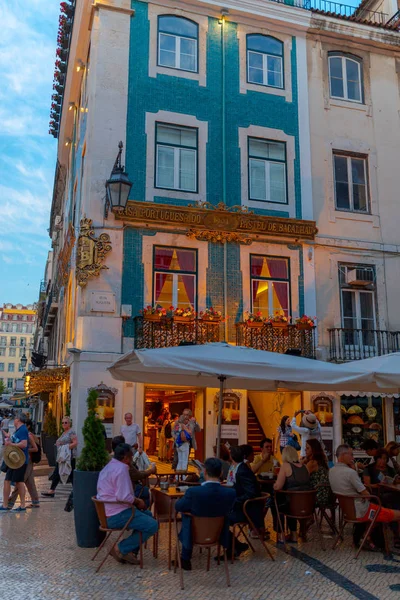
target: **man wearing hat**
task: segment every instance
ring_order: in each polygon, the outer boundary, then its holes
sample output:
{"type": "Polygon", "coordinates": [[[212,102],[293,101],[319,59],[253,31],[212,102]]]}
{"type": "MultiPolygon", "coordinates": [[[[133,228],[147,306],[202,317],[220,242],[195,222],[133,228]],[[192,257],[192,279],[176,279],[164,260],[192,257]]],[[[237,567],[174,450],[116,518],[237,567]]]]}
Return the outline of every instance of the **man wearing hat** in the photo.
{"type": "Polygon", "coordinates": [[[318,420],[314,414],[309,410],[304,411],[300,410],[295,412],[294,416],[291,422],[292,431],[301,434],[301,447],[300,456],[305,458],[306,452],[306,444],[309,439],[318,439],[319,442],[322,442],[321,433],[321,429],[320,424],[318,420]],[[297,415],[303,413],[303,417],[301,422],[301,426],[297,426],[296,419],[297,415]]]}
{"type": "Polygon", "coordinates": [[[5,438],[5,446],[3,458],[7,468],[4,484],[3,495],[3,505],[0,509],[0,511],[8,511],[8,500],[11,488],[11,482],[15,483],[15,485],[20,497],[20,506],[14,512],[26,512],[25,501],[25,488],[24,479],[28,461],[28,451],[29,435],[28,430],[25,424],[27,418],[22,414],[17,414],[14,420],[15,430],[11,437],[5,438]]]}

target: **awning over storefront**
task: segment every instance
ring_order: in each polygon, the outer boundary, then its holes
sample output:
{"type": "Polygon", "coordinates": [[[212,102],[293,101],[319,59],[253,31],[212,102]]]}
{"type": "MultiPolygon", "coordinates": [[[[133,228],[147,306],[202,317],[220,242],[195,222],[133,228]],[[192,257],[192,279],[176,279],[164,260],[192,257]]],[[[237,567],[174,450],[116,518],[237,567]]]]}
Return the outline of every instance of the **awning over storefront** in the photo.
{"type": "Polygon", "coordinates": [[[64,381],[68,379],[70,371],[69,367],[59,367],[55,368],[51,368],[30,372],[25,375],[25,382],[24,384],[26,397],[27,396],[35,395],[44,391],[51,391],[53,390],[64,381]]]}

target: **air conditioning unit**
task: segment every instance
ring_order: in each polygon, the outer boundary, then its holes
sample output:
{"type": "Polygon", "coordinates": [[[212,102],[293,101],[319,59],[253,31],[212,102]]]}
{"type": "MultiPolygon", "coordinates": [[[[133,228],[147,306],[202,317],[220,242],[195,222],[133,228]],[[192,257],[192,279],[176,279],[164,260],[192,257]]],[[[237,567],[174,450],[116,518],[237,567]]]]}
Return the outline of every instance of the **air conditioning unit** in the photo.
{"type": "Polygon", "coordinates": [[[366,287],[375,284],[375,273],[373,268],[367,267],[360,267],[358,268],[348,268],[347,270],[346,281],[348,285],[355,286],[361,286],[366,287]]]}

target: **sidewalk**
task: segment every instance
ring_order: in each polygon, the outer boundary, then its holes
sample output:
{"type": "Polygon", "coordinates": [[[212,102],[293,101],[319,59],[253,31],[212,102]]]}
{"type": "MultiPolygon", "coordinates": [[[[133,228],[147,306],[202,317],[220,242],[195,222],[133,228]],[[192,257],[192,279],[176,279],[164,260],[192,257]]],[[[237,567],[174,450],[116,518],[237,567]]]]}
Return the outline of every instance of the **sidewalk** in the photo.
{"type": "MultiPolygon", "coordinates": [[[[161,529],[159,559],[154,559],[151,552],[152,542],[144,552],[144,569],[129,565],[121,565],[110,558],[99,573],[95,574],[95,564],[91,560],[95,550],[78,548],[76,544],[73,513],[66,513],[63,509],[71,487],[59,485],[55,499],[43,499],[40,509],[32,509],[22,514],[0,514],[0,553],[1,559],[0,598],[32,600],[173,600],[189,598],[193,600],[334,600],[350,600],[356,598],[360,600],[398,600],[398,592],[390,587],[400,584],[400,562],[388,562],[379,554],[362,553],[356,562],[350,543],[350,528],[344,545],[334,553],[331,549],[332,538],[325,536],[327,551],[322,551],[315,536],[308,542],[292,548],[288,555],[271,544],[276,561],[272,562],[258,544],[254,556],[249,550],[230,567],[231,588],[226,588],[224,570],[212,561],[211,570],[206,573],[206,556],[195,551],[192,572],[184,572],[185,591],[179,589],[179,575],[167,570],[166,535],[165,526],[161,529]]],[[[37,478],[38,490],[43,491],[49,488],[47,477],[37,478]]]]}

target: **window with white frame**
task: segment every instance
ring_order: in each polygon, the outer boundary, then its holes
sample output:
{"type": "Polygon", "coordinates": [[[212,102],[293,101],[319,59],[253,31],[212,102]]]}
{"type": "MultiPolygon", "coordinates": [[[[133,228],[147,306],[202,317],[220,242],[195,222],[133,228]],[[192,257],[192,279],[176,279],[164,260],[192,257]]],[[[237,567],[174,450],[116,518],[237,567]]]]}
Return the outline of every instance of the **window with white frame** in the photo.
{"type": "Polygon", "coordinates": [[[182,17],[178,17],[170,15],[158,16],[158,65],[171,68],[193,72],[198,72],[198,25],[192,21],[182,17]]]}
{"type": "Polygon", "coordinates": [[[361,103],[363,102],[362,75],[362,63],[361,59],[342,53],[329,53],[328,59],[329,67],[330,97],[361,103]]]}
{"type": "Polygon", "coordinates": [[[375,267],[360,265],[341,265],[339,268],[340,297],[343,334],[343,340],[345,351],[349,352],[349,358],[370,356],[370,352],[378,343],[376,332],[377,326],[375,286],[375,267]],[[360,283],[352,277],[354,273],[360,278],[360,283]],[[368,278],[363,277],[362,273],[368,271],[368,278]],[[366,348],[371,350],[364,354],[366,348]]]}
{"type": "Polygon", "coordinates": [[[367,169],[367,160],[365,156],[349,155],[339,152],[333,152],[334,174],[335,198],[336,209],[340,210],[366,213],[369,211],[368,200],[367,169]]]}
{"type": "Polygon", "coordinates": [[[15,357],[16,355],[16,348],[14,347],[10,347],[9,350],[9,356],[11,357],[15,357]]]}
{"type": "Polygon", "coordinates": [[[155,246],[153,258],[153,301],[154,305],[160,305],[165,308],[167,308],[172,305],[176,308],[186,308],[189,306],[196,308],[197,284],[197,250],[191,249],[159,246],[155,246]]]}
{"type": "Polygon", "coordinates": [[[253,312],[257,311],[261,311],[264,317],[271,315],[280,314],[286,316],[290,316],[290,291],[289,268],[289,259],[279,257],[255,255],[250,255],[250,262],[251,292],[251,308],[253,312]]]}
{"type": "Polygon", "coordinates": [[[9,363],[8,366],[8,372],[14,372],[15,370],[15,363],[9,363]]]}
{"type": "Polygon", "coordinates": [[[284,88],[283,67],[283,43],[279,40],[270,36],[255,34],[249,34],[247,37],[247,81],[250,83],[283,89],[284,88]]]}
{"type": "Polygon", "coordinates": [[[8,389],[12,389],[13,388],[14,380],[12,378],[8,378],[7,381],[7,387],[8,389]]]}
{"type": "Polygon", "coordinates": [[[248,162],[249,184],[249,196],[250,200],[255,200],[278,203],[287,203],[286,168],[286,143],[256,138],[249,138],[248,143],[248,162]]]}
{"type": "Polygon", "coordinates": [[[1,336],[0,339],[0,346],[6,346],[7,344],[7,337],[5,336],[1,336]]]}
{"type": "Polygon", "coordinates": [[[155,188],[172,189],[190,192],[197,192],[197,162],[198,132],[197,128],[184,127],[162,123],[156,123],[156,179],[155,188]]]}

